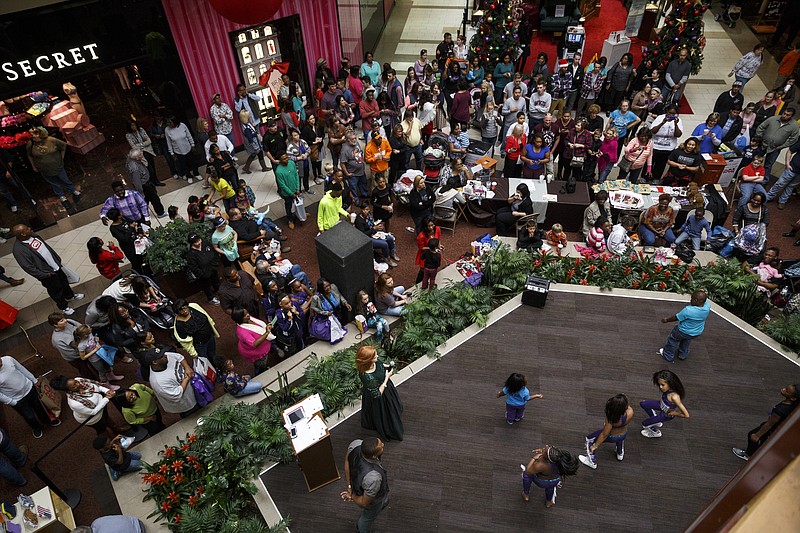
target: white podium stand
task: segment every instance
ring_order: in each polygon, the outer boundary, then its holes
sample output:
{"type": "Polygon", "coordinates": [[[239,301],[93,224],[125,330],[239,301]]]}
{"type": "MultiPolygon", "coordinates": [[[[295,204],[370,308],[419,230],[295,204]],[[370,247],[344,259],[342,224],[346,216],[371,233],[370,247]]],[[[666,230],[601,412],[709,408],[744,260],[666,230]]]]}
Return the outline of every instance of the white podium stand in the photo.
{"type": "Polygon", "coordinates": [[[624,34],[624,30],[620,30],[619,32],[613,32],[604,42],[601,55],[608,59],[607,68],[609,69],[619,62],[623,55],[629,52],[631,44],[631,40],[626,36],[624,34]],[[617,41],[616,35],[619,35],[619,41],[617,41]]]}
{"type": "Polygon", "coordinates": [[[314,394],[282,411],[284,425],[290,438],[296,458],[306,481],[309,493],[341,478],[334,458],[330,436],[326,422],[322,415],[323,406],[319,394],[314,394]]]}

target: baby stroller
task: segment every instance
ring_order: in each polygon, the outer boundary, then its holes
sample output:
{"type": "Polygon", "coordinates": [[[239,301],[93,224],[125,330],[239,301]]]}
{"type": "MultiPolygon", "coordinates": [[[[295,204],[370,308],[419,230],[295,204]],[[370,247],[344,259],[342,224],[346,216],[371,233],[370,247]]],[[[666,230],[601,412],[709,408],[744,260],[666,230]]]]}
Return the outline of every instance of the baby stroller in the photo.
{"type": "Polygon", "coordinates": [[[102,294],[114,296],[119,303],[128,303],[131,308],[131,315],[135,314],[143,317],[151,324],[163,330],[169,330],[173,327],[175,319],[175,313],[172,308],[173,301],[163,293],[158,286],[150,277],[128,271],[114,278],[110,287],[105,290],[102,294]],[[160,301],[152,305],[147,309],[140,307],[140,301],[128,283],[124,281],[132,276],[144,279],[154,290],[160,301]]]}
{"type": "Polygon", "coordinates": [[[722,20],[722,21],[726,22],[729,28],[735,28],[737,22],[741,16],[741,0],[734,0],[732,1],[723,1],[722,4],[723,13],[715,15],[715,20],[718,21],[722,20]]]}
{"type": "Polygon", "coordinates": [[[447,154],[449,153],[449,145],[448,136],[440,131],[430,136],[429,145],[423,153],[423,162],[424,166],[423,173],[425,177],[426,185],[432,189],[437,189],[439,182],[439,177],[441,170],[445,163],[447,154]]]}
{"type": "Polygon", "coordinates": [[[483,113],[483,109],[481,106],[481,98],[482,92],[480,87],[475,87],[470,91],[470,95],[472,103],[474,110],[471,117],[471,127],[475,128],[480,129],[479,120],[483,113]]]}
{"type": "Polygon", "coordinates": [[[135,310],[140,313],[153,325],[163,330],[169,330],[173,328],[175,319],[175,313],[173,309],[173,302],[167,295],[163,293],[155,282],[147,276],[139,276],[146,279],[153,288],[160,299],[160,302],[152,304],[149,309],[145,310],[144,308],[136,306],[135,310]]]}

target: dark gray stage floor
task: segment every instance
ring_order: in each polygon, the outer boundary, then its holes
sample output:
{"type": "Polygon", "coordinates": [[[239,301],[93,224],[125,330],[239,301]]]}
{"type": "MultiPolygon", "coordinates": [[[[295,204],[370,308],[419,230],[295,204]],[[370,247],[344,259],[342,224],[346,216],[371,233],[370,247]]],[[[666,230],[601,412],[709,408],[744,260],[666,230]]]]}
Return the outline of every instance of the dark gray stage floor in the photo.
{"type": "MultiPolygon", "coordinates": [[[[689,359],[669,365],[655,353],[673,325],[660,324],[659,318],[676,313],[682,305],[654,301],[551,292],[545,310],[521,307],[398,388],[405,407],[405,440],[387,444],[383,459],[391,487],[391,503],[375,523],[377,532],[430,532],[631,531],[681,531],[743,463],[729,449],[746,445],[746,432],[765,419],[769,408],[780,400],[779,388],[800,381],[799,368],[712,313],[703,336],[693,344],[689,359]],[[548,443],[580,453],[585,434],[601,427],[605,400],[621,391],[628,395],[636,413],[628,435],[624,462],[617,462],[611,443],[598,450],[599,469],[593,471],[582,466],[576,476],[567,479],[552,510],[545,509],[543,490],[533,487],[529,504],[521,499],[520,463],[528,461],[532,449],[548,443]],[[652,372],[668,367],[678,374],[688,391],[684,402],[692,418],[667,422],[661,439],[648,440],[638,433],[644,414],[637,402],[659,396],[651,381],[652,372]],[[526,373],[531,391],[544,393],[544,399],[531,401],[523,421],[510,427],[504,419],[504,400],[494,397],[508,375],[513,371],[526,373]]],[[[261,477],[283,515],[293,517],[292,533],[352,533],[359,511],[354,504],[341,502],[339,492],[347,487],[343,479],[309,495],[297,464],[278,466],[261,477]]],[[[357,414],[331,431],[334,451],[341,472],[347,444],[353,439],[374,434],[361,428],[357,414]]]]}

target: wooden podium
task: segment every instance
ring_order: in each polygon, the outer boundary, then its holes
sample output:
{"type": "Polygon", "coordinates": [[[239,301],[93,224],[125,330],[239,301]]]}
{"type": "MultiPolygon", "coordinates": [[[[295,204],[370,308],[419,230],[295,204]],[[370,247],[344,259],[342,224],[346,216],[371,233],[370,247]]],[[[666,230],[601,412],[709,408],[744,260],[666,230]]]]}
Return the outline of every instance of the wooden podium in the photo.
{"type": "Polygon", "coordinates": [[[309,493],[341,479],[333,454],[333,450],[327,425],[322,415],[323,406],[319,394],[314,394],[282,411],[284,426],[288,434],[299,466],[304,476],[309,493]]]}
{"type": "Polygon", "coordinates": [[[719,182],[727,163],[723,156],[716,154],[706,154],[709,158],[703,157],[700,170],[695,181],[701,187],[708,183],[715,184],[719,182]]]}

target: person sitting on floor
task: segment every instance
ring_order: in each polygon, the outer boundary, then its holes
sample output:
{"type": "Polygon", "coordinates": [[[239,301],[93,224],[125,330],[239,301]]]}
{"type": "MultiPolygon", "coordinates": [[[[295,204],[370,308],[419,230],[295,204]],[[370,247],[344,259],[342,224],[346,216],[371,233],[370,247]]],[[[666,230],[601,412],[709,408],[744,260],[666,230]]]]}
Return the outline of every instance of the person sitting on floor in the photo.
{"type": "Polygon", "coordinates": [[[215,364],[220,373],[218,380],[221,381],[226,392],[237,398],[257,393],[262,390],[262,386],[260,382],[251,379],[251,375],[243,375],[236,373],[233,360],[220,356],[215,359],[215,364]]]}
{"type": "Polygon", "coordinates": [[[117,480],[125,473],[140,471],[143,466],[141,462],[141,454],[137,452],[128,452],[123,444],[124,435],[117,435],[114,439],[110,439],[105,435],[98,435],[93,442],[93,447],[99,451],[104,461],[109,468],[113,481],[117,480]]]}

